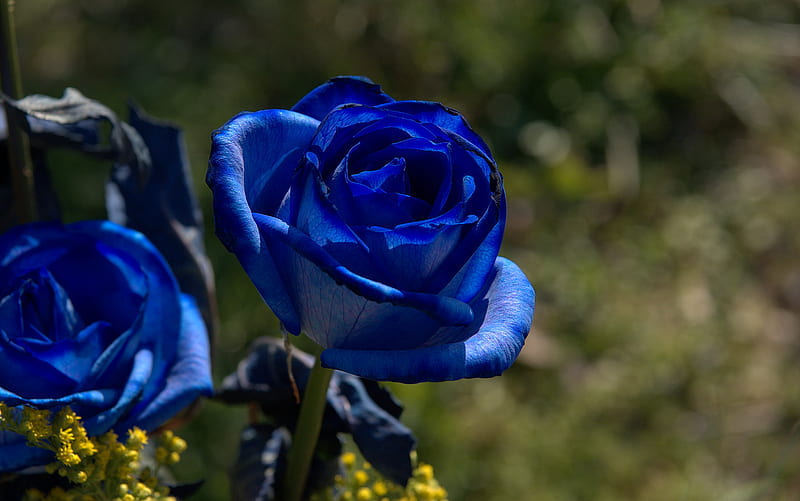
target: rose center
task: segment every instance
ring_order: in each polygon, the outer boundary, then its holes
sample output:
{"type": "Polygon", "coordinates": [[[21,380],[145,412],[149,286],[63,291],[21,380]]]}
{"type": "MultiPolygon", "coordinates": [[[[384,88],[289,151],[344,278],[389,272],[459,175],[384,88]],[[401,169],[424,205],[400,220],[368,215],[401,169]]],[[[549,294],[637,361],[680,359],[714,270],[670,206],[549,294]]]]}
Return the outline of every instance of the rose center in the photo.
{"type": "Polygon", "coordinates": [[[21,333],[22,337],[34,340],[56,342],[71,338],[85,326],[64,290],[47,270],[40,269],[27,279],[21,288],[19,301],[24,329],[21,333]]]}

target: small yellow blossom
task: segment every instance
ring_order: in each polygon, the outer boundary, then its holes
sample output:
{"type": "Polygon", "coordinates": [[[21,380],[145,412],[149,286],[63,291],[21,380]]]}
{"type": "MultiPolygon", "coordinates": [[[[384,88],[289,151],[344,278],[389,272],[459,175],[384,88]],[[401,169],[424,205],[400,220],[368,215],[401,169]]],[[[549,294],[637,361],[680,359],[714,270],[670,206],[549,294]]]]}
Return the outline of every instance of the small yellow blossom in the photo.
{"type": "Polygon", "coordinates": [[[342,462],[345,467],[348,468],[352,467],[355,463],[356,457],[354,453],[350,452],[345,452],[347,453],[342,454],[341,459],[342,462]]]}
{"type": "Polygon", "coordinates": [[[368,474],[363,470],[358,470],[354,473],[353,477],[357,485],[362,486],[366,484],[368,482],[369,478],[368,474]]]}
{"type": "Polygon", "coordinates": [[[407,486],[398,485],[382,477],[379,472],[372,468],[365,462],[357,467],[357,459],[354,453],[344,453],[340,459],[346,469],[346,473],[335,478],[336,489],[330,489],[312,496],[312,501],[447,501],[447,491],[440,486],[434,475],[434,470],[432,466],[425,464],[417,464],[415,452],[411,457],[414,470],[407,486]]]}
{"type": "Polygon", "coordinates": [[[382,481],[376,481],[373,486],[373,489],[376,495],[381,496],[385,496],[388,492],[388,490],[386,484],[382,481]]]}
{"type": "Polygon", "coordinates": [[[423,482],[430,482],[434,477],[433,468],[431,465],[423,463],[419,465],[415,473],[423,482]]]}
{"type": "MultiPolygon", "coordinates": [[[[25,493],[25,501],[102,501],[108,499],[112,501],[176,501],[166,486],[160,485],[157,476],[148,468],[139,468],[140,452],[148,441],[147,433],[137,428],[130,430],[124,444],[120,442],[117,435],[110,431],[96,437],[89,437],[80,417],[67,406],[55,412],[22,406],[11,408],[0,402],[0,431],[5,430],[25,436],[29,446],[42,448],[54,453],[56,461],[46,466],[46,472],[67,478],[73,485],[70,489],[56,488],[47,493],[32,489],[25,493]]],[[[186,448],[186,442],[169,431],[165,440],[160,440],[165,460],[172,464],[179,461],[180,455],[186,448]]]]}
{"type": "Polygon", "coordinates": [[[134,427],[128,431],[128,437],[126,443],[126,448],[134,450],[140,450],[147,442],[147,436],[145,432],[138,427],[134,427]]]}
{"type": "Polygon", "coordinates": [[[173,436],[171,443],[171,447],[174,452],[181,453],[185,451],[187,447],[186,441],[177,436],[173,436]]]}

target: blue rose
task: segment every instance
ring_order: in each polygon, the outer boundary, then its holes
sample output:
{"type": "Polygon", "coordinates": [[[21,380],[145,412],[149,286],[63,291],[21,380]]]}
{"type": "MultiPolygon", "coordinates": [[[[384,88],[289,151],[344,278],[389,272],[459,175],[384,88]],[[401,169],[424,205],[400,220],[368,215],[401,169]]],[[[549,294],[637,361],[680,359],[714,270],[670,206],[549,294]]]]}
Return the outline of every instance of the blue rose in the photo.
{"type": "MultiPolygon", "coordinates": [[[[142,234],[108,222],[92,221],[66,225],[42,223],[16,227],[0,236],[0,400],[11,406],[25,405],[40,408],[57,408],[68,405],[81,416],[91,436],[113,428],[122,433],[134,425],[149,431],[162,424],[202,394],[209,394],[212,388],[206,327],[192,297],[180,293],[174,276],[157,250],[142,234]]],[[[25,446],[22,436],[0,431],[0,471],[11,471],[48,461],[51,457],[44,450],[25,446]]]]}
{"type": "Polygon", "coordinates": [[[304,332],[326,350],[321,354],[323,365],[372,379],[406,382],[434,381],[497,376],[514,362],[529,331],[534,311],[534,290],[516,264],[497,256],[505,223],[505,198],[500,174],[486,144],[456,111],[434,102],[396,101],[367,79],[340,76],[315,89],[290,110],[269,110],[239,114],[214,133],[207,180],[213,192],[216,233],[229,250],[235,253],[257,289],[290,333],[304,332]]]}

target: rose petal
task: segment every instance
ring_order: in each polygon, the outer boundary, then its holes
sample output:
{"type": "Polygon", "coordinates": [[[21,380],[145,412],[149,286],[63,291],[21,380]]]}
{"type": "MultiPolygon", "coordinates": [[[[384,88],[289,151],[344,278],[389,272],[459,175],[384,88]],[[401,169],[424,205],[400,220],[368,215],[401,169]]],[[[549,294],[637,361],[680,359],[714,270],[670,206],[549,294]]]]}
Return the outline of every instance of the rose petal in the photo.
{"type": "MultiPolygon", "coordinates": [[[[177,337],[180,327],[176,320],[182,316],[177,282],[165,260],[153,245],[142,234],[107,221],[83,221],[66,226],[68,230],[92,236],[98,240],[98,249],[102,249],[101,243],[106,246],[105,257],[110,261],[119,261],[114,263],[119,271],[132,278],[132,273],[122,265],[121,260],[129,261],[141,267],[139,271],[146,276],[148,300],[138,303],[142,308],[140,314],[141,322],[136,330],[137,339],[137,349],[145,349],[151,351],[154,359],[151,384],[144,388],[143,399],[151,398],[153,393],[158,391],[158,386],[167,372],[170,361],[174,360],[176,349],[175,343],[163,342],[164,338],[177,337]],[[123,256],[121,249],[127,251],[123,256]]],[[[127,327],[134,323],[132,319],[127,327]]]]}
{"type": "MultiPolygon", "coordinates": [[[[25,347],[19,345],[13,339],[9,339],[5,329],[0,328],[0,380],[8,391],[19,395],[24,398],[61,397],[75,390],[76,381],[54,367],[49,363],[32,356],[25,347]],[[20,377],[20,374],[36,374],[36,377],[20,377]]],[[[0,311],[8,311],[8,303],[18,302],[18,297],[11,295],[6,297],[0,307],[0,311]]],[[[4,313],[1,317],[7,317],[4,313]]]]}
{"type": "Polygon", "coordinates": [[[216,233],[225,246],[236,255],[265,300],[290,332],[299,332],[300,321],[268,250],[259,233],[251,214],[253,210],[273,214],[279,206],[287,190],[304,151],[317,129],[318,121],[302,114],[283,110],[269,110],[261,112],[240,114],[214,133],[208,172],[206,180],[213,193],[216,233]]]}
{"type": "Polygon", "coordinates": [[[333,78],[310,92],[295,105],[291,110],[321,120],[336,107],[346,104],[377,105],[395,101],[390,97],[381,91],[381,87],[365,77],[355,77],[344,76],[333,78]]]}
{"type": "Polygon", "coordinates": [[[384,281],[384,277],[380,272],[381,268],[374,260],[369,249],[355,232],[341,219],[341,211],[331,203],[326,194],[326,188],[319,177],[319,172],[309,167],[307,172],[300,173],[296,178],[294,185],[277,214],[278,218],[291,224],[307,235],[341,264],[356,273],[378,281],[384,281]],[[365,276],[367,270],[372,272],[365,276]]]}
{"type": "Polygon", "coordinates": [[[49,294],[44,294],[50,298],[51,311],[49,313],[48,323],[50,332],[50,338],[57,342],[62,340],[69,339],[82,329],[84,323],[76,311],[72,302],[68,295],[57,281],[54,279],[49,271],[43,269],[40,272],[41,279],[46,285],[49,290],[49,294]]]}
{"type": "Polygon", "coordinates": [[[335,281],[344,285],[360,296],[371,301],[409,307],[426,313],[444,325],[466,325],[472,321],[472,313],[469,305],[452,298],[430,294],[406,292],[355,274],[344,267],[307,235],[279,219],[260,214],[252,214],[266,240],[274,239],[286,245],[326,273],[335,281]]]}
{"type": "MultiPolygon", "coordinates": [[[[438,136],[429,128],[404,114],[367,106],[345,106],[332,111],[320,124],[309,150],[320,160],[319,169],[326,181],[339,165],[346,154],[360,143],[364,143],[368,149],[375,151],[405,139],[417,137],[433,141],[438,137],[447,137],[440,131],[438,136]]],[[[354,169],[351,173],[357,173],[354,169]]]]}
{"type": "Polygon", "coordinates": [[[395,189],[383,189],[383,191],[399,193],[412,196],[429,204],[433,212],[428,213],[424,217],[432,217],[440,213],[443,207],[443,201],[447,200],[453,183],[453,172],[449,144],[437,143],[421,138],[408,138],[365,154],[359,150],[372,150],[370,143],[361,143],[359,148],[354,148],[348,155],[349,174],[354,181],[362,179],[370,180],[374,177],[388,175],[383,171],[402,160],[403,183],[395,189]],[[353,165],[362,167],[359,173],[353,175],[353,165]],[[375,170],[362,170],[374,166],[375,170]]]}
{"type": "Polygon", "coordinates": [[[423,201],[405,194],[372,189],[354,180],[347,174],[349,163],[349,158],[345,157],[339,167],[334,171],[333,175],[327,185],[330,199],[341,219],[349,225],[369,226],[373,225],[390,228],[406,222],[424,218],[430,211],[430,205],[423,201]]]}
{"type": "Polygon", "coordinates": [[[489,148],[480,136],[476,134],[461,114],[457,111],[436,102],[418,101],[412,100],[408,101],[397,101],[378,106],[379,108],[407,114],[422,122],[434,124],[446,132],[457,141],[461,139],[477,148],[491,160],[492,156],[489,148]]]}
{"type": "MultiPolygon", "coordinates": [[[[74,382],[82,382],[90,374],[92,366],[89,362],[97,359],[103,352],[109,338],[109,334],[113,335],[113,331],[107,322],[95,322],[81,331],[72,339],[63,339],[56,342],[41,343],[24,340],[17,340],[17,344],[24,348],[30,355],[38,360],[46,363],[74,382]]],[[[42,394],[54,395],[52,387],[40,380],[42,394]]],[[[39,378],[33,378],[34,382],[39,378]]]]}
{"type": "Polygon", "coordinates": [[[495,264],[495,260],[501,244],[504,228],[506,215],[505,194],[501,191],[499,200],[489,205],[486,212],[475,225],[471,226],[468,232],[462,235],[458,249],[459,253],[451,253],[448,257],[430,277],[425,286],[426,290],[430,290],[458,298],[464,301],[471,301],[483,286],[487,275],[495,264]]]}
{"type": "Polygon", "coordinates": [[[382,167],[374,170],[365,170],[350,176],[353,181],[375,191],[389,192],[396,193],[407,193],[409,189],[408,178],[405,173],[406,163],[405,159],[400,157],[395,157],[384,163],[382,167]]]}
{"type": "Polygon", "coordinates": [[[17,227],[4,234],[0,242],[0,253],[0,283],[9,284],[16,288],[19,278],[39,269],[46,268],[65,291],[84,322],[92,322],[102,318],[122,331],[138,313],[138,305],[146,293],[146,286],[138,265],[117,249],[98,248],[98,240],[81,232],[83,227],[98,226],[99,222],[86,222],[65,226],[55,223],[38,223],[17,227]],[[99,294],[108,300],[100,303],[95,300],[99,294]],[[95,273],[85,274],[84,269],[92,269],[95,273]]]}
{"type": "Polygon", "coordinates": [[[523,345],[532,323],[535,293],[532,287],[522,271],[511,261],[498,257],[495,263],[493,280],[486,286],[484,294],[472,304],[477,308],[477,303],[485,302],[486,317],[463,330],[467,338],[461,341],[410,350],[363,350],[327,349],[321,354],[322,366],[377,380],[410,383],[451,380],[480,377],[492,377],[500,374],[513,364],[523,345]]]}
{"type": "Polygon", "coordinates": [[[88,414],[78,410],[82,408],[92,408],[95,413],[97,408],[101,409],[111,407],[118,398],[121,390],[109,389],[101,389],[79,392],[71,394],[58,398],[26,398],[4,388],[0,388],[0,400],[10,407],[22,405],[26,405],[37,408],[58,408],[69,404],[78,414],[82,416],[88,414]]]}
{"type": "Polygon", "coordinates": [[[49,271],[64,289],[84,323],[90,323],[101,320],[108,322],[118,332],[124,331],[136,318],[140,313],[140,307],[148,294],[147,279],[139,263],[132,260],[127,254],[128,249],[111,248],[96,240],[85,245],[77,246],[47,267],[49,271]],[[98,301],[97,297],[102,297],[104,301],[98,301]]]}
{"type": "Polygon", "coordinates": [[[60,224],[52,223],[37,223],[33,225],[23,225],[15,226],[3,233],[0,239],[0,294],[8,292],[7,286],[12,285],[17,278],[28,274],[33,270],[47,266],[73,247],[71,239],[64,239],[63,228],[60,224]],[[64,245],[42,246],[41,243],[46,241],[56,241],[64,245]]]}
{"type": "Polygon", "coordinates": [[[129,377],[121,393],[110,409],[85,420],[85,427],[93,434],[101,434],[110,429],[119,422],[121,418],[141,397],[154,371],[154,356],[150,350],[144,349],[138,351],[134,357],[129,377]]]}
{"type": "Polygon", "coordinates": [[[40,448],[32,447],[27,444],[27,440],[22,436],[8,431],[0,431],[0,472],[11,472],[19,470],[32,465],[45,464],[52,460],[53,452],[40,448]]]}
{"type": "Polygon", "coordinates": [[[134,425],[147,430],[151,430],[162,424],[190,404],[200,395],[210,396],[213,391],[210,369],[210,353],[206,326],[192,297],[182,293],[181,298],[182,312],[180,334],[176,342],[177,348],[176,359],[163,383],[158,394],[151,400],[138,402],[129,413],[130,417],[115,427],[121,430],[126,430],[134,425]]]}
{"type": "Polygon", "coordinates": [[[457,247],[465,231],[461,224],[457,223],[437,228],[413,226],[389,230],[373,227],[359,228],[359,234],[370,250],[371,255],[382,264],[383,275],[387,277],[385,282],[390,283],[401,289],[415,291],[436,289],[425,289],[426,283],[439,267],[457,247]]]}

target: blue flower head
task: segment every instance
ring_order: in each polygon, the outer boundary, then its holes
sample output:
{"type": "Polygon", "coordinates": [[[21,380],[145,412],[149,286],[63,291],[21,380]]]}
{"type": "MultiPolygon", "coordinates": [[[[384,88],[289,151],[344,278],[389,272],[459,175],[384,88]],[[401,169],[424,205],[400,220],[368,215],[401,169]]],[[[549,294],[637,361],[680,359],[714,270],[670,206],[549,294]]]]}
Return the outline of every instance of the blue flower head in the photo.
{"type": "Polygon", "coordinates": [[[394,100],[364,78],[339,77],[313,90],[290,110],[270,110],[239,114],[214,133],[207,181],[213,192],[216,233],[230,251],[234,252],[263,297],[290,333],[304,332],[323,347],[322,364],[368,378],[412,383],[498,375],[514,362],[529,332],[534,310],[534,290],[517,265],[498,256],[505,220],[505,197],[500,173],[486,144],[457,112],[438,103],[394,100]]]}

